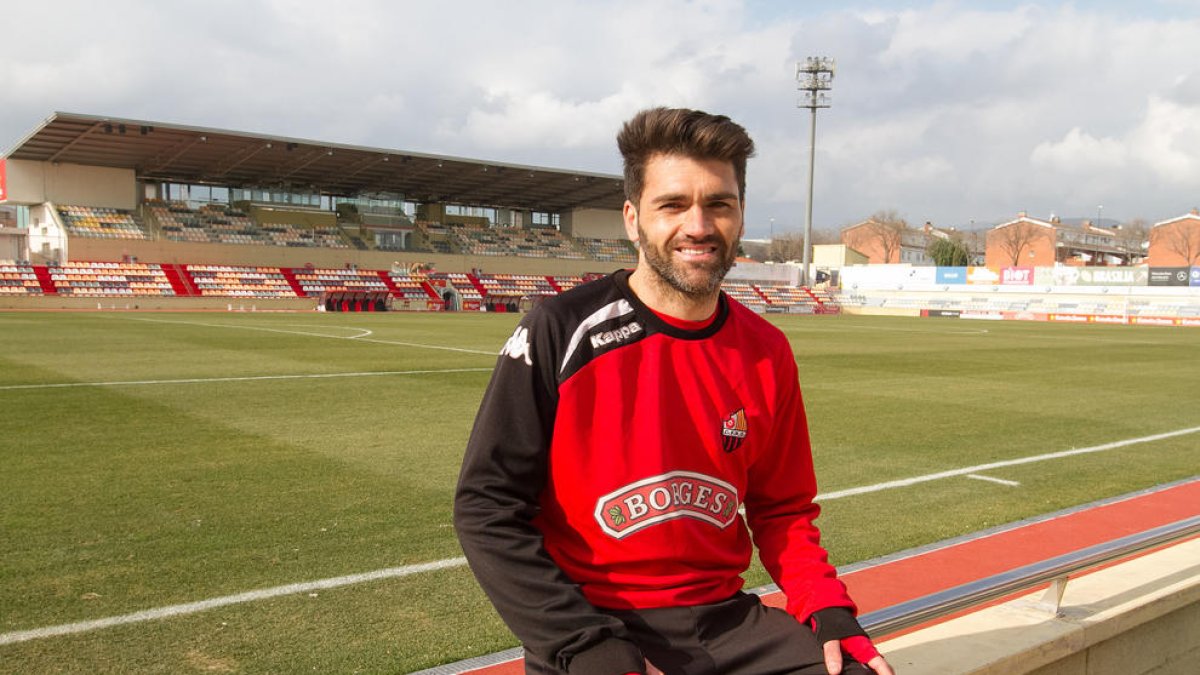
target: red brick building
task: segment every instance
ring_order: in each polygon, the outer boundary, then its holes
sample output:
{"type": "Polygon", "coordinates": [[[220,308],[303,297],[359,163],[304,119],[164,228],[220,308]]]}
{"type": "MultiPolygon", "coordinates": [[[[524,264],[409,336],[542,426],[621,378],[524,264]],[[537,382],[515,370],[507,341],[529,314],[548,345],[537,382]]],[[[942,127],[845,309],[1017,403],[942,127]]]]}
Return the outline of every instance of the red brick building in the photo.
{"type": "Polygon", "coordinates": [[[1193,209],[1189,214],[1157,223],[1151,229],[1149,240],[1149,251],[1147,262],[1152,267],[1173,267],[1200,266],[1200,211],[1193,209]]]}
{"type": "Polygon", "coordinates": [[[1088,221],[1076,226],[1065,226],[1056,216],[1047,221],[1030,217],[1021,212],[1016,219],[997,226],[988,232],[985,263],[988,268],[1052,266],[1056,264],[1100,266],[1128,266],[1140,257],[1140,250],[1133,248],[1113,230],[1097,227],[1088,221]]]}

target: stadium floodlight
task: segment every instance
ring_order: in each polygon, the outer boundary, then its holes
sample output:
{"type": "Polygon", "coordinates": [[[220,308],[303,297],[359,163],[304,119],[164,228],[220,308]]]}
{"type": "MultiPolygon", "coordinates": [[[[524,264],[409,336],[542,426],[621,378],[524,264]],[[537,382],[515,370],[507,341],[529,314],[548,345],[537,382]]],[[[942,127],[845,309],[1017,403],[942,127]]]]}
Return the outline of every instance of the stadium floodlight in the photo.
{"type": "Polygon", "coordinates": [[[802,284],[810,285],[812,210],[814,186],[816,116],[817,108],[828,108],[832,105],[829,93],[836,68],[836,61],[829,57],[810,57],[805,60],[797,63],[796,79],[800,97],[797,107],[810,109],[811,114],[808,194],[803,242],[802,271],[802,284]]]}

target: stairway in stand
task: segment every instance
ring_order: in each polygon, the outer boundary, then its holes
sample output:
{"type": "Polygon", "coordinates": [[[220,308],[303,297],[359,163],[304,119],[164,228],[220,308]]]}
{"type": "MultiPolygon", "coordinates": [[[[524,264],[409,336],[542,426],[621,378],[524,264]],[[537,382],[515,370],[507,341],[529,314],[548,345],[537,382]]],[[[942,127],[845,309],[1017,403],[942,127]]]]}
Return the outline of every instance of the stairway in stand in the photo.
{"type": "Polygon", "coordinates": [[[58,295],[57,289],[46,266],[33,266],[33,270],[42,289],[44,295],[58,295]]]}
{"type": "Polygon", "coordinates": [[[298,298],[308,297],[308,295],[296,278],[294,270],[287,268],[280,268],[280,271],[298,298]]]}
{"type": "Polygon", "coordinates": [[[382,281],[389,291],[392,298],[399,298],[403,297],[403,294],[393,281],[388,271],[380,270],[377,273],[382,281]]]}
{"type": "Polygon", "coordinates": [[[161,267],[176,296],[184,297],[187,296],[196,296],[201,294],[196,289],[185,269],[181,265],[175,264],[167,264],[163,263],[161,267]]]}

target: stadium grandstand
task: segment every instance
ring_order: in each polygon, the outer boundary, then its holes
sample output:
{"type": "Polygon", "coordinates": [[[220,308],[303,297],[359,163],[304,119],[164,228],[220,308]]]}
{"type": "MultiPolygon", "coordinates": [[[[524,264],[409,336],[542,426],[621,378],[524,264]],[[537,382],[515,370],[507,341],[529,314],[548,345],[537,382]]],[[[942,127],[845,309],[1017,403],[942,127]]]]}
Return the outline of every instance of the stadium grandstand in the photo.
{"type": "MultiPolygon", "coordinates": [[[[635,248],[626,239],[621,215],[622,177],[135,120],[55,112],[0,158],[0,192],[5,215],[0,297],[10,306],[57,307],[119,306],[108,300],[134,300],[138,308],[227,308],[230,301],[253,301],[255,306],[298,309],[328,306],[327,299],[386,295],[387,303],[363,302],[366,309],[514,311],[637,260],[635,248]]],[[[813,311],[822,307],[801,289],[731,281],[730,290],[760,311],[813,311]]]]}
{"type": "MultiPolygon", "coordinates": [[[[306,309],[335,305],[370,309],[515,311],[636,260],[636,249],[625,239],[622,177],[154,122],[56,112],[8,150],[0,161],[0,300],[7,307],[189,309],[234,307],[306,309]]],[[[741,258],[723,286],[732,297],[761,313],[839,313],[1173,325],[1200,325],[1200,219],[1195,212],[1155,225],[1142,265],[1111,253],[1111,233],[1070,230],[1053,218],[1043,221],[1022,215],[990,233],[987,266],[937,267],[930,264],[855,264],[871,257],[842,245],[837,260],[816,259],[816,285],[804,288],[799,266],[764,264],[741,258]],[[1026,229],[1043,236],[1015,237],[1026,229]],[[992,249],[1004,248],[1006,263],[992,249]]]]}

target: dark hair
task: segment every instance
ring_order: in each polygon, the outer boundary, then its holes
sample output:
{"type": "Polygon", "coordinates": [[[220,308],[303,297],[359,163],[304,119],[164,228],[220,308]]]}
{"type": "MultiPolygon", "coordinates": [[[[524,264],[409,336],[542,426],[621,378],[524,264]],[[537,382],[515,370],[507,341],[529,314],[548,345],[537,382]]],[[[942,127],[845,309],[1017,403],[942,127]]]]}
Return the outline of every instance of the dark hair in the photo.
{"type": "Polygon", "coordinates": [[[618,147],[624,161],[624,187],[626,198],[636,205],[640,199],[644,184],[645,167],[650,158],[657,154],[678,154],[697,159],[717,159],[732,163],[738,183],[739,199],[744,200],[747,159],[754,154],[754,143],[744,128],[723,115],[715,115],[696,110],[658,107],[641,111],[625,123],[617,137],[618,147]]]}

